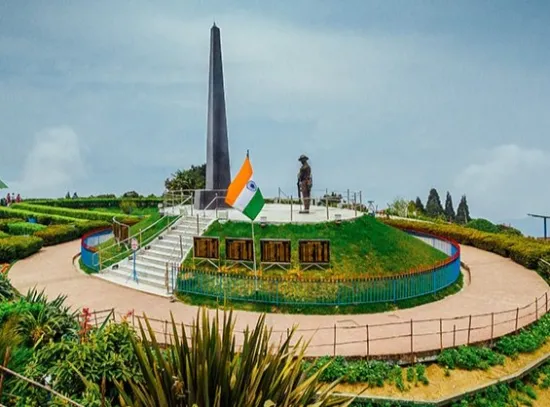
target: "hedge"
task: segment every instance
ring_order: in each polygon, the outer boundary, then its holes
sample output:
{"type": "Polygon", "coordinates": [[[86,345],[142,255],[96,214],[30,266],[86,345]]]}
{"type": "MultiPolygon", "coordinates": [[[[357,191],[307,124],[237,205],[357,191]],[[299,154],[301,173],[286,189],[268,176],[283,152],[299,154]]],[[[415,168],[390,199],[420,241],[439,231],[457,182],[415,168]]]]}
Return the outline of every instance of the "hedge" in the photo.
{"type": "Polygon", "coordinates": [[[40,231],[35,232],[34,236],[41,238],[44,242],[44,246],[49,246],[63,243],[78,239],[86,233],[93,230],[106,228],[110,226],[109,222],[97,221],[93,221],[82,225],[51,225],[40,231]]]}
{"type": "Polygon", "coordinates": [[[40,224],[24,222],[18,221],[20,222],[10,223],[8,226],[8,233],[12,235],[31,235],[34,233],[47,227],[40,224]]]}
{"type": "Polygon", "coordinates": [[[537,240],[524,237],[498,233],[497,234],[478,231],[474,229],[468,228],[453,224],[434,223],[385,218],[379,219],[388,225],[400,228],[406,228],[434,234],[452,239],[461,244],[468,245],[487,251],[492,252],[511,259],[515,262],[524,266],[530,269],[537,270],[540,258],[550,258],[550,244],[537,240]]]}
{"type": "Polygon", "coordinates": [[[75,199],[51,199],[33,200],[29,202],[38,205],[46,205],[52,207],[59,207],[79,209],[102,208],[115,207],[119,207],[122,200],[126,200],[133,201],[138,208],[149,207],[157,207],[158,203],[163,203],[163,198],[79,198],[75,199]]]}
{"type": "Polygon", "coordinates": [[[12,236],[8,238],[0,239],[0,263],[9,263],[13,261],[27,257],[39,251],[43,245],[42,239],[34,236],[12,236]]]}
{"type": "MultiPolygon", "coordinates": [[[[10,208],[19,209],[33,212],[39,214],[44,214],[55,215],[84,220],[100,220],[109,222],[112,221],[114,214],[106,212],[100,212],[83,210],[41,205],[22,203],[11,205],[10,208]]],[[[129,218],[137,218],[130,216],[125,216],[129,218]]]]}
{"type": "Polygon", "coordinates": [[[0,231],[7,232],[9,227],[8,225],[12,223],[21,222],[21,218],[1,218],[1,214],[0,216],[0,231]]]}
{"type": "Polygon", "coordinates": [[[10,235],[0,230],[0,239],[10,237],[10,235]]]}
{"type": "Polygon", "coordinates": [[[75,218],[57,215],[44,214],[36,213],[35,212],[21,209],[14,209],[11,207],[0,207],[0,218],[17,218],[26,220],[29,218],[35,218],[38,223],[47,225],[52,224],[63,224],[81,222],[83,221],[75,218]]]}

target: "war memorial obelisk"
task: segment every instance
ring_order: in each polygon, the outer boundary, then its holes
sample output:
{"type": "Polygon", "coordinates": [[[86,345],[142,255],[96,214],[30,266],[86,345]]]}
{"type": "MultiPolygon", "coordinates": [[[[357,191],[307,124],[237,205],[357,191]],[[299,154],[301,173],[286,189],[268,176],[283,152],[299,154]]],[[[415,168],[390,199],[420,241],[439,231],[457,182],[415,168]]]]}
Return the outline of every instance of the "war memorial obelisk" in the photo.
{"type": "Polygon", "coordinates": [[[209,71],[208,99],[207,134],[206,186],[205,190],[197,191],[194,204],[196,209],[205,209],[209,204],[211,209],[218,207],[225,207],[224,198],[228,187],[231,182],[230,164],[228,140],[226,115],[223,74],[220,29],[214,24],[211,29],[209,71]],[[217,193],[219,198],[213,203],[217,193]]]}

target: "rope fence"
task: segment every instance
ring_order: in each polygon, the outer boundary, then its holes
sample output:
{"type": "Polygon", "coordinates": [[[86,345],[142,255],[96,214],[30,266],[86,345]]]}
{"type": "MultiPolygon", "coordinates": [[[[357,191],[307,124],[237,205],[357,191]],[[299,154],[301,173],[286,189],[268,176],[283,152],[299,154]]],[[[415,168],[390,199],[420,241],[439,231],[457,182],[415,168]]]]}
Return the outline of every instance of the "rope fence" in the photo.
{"type": "MultiPolygon", "coordinates": [[[[314,328],[296,328],[293,344],[301,338],[310,342],[307,353],[309,357],[331,355],[377,358],[401,356],[417,356],[463,345],[486,343],[493,344],[495,340],[505,335],[516,332],[538,320],[548,312],[549,302],[548,291],[529,304],[505,311],[447,318],[399,321],[386,323],[360,325],[336,324],[314,328]]],[[[171,321],[147,317],[158,342],[169,345],[173,338],[171,321]]],[[[117,313],[114,308],[92,312],[91,325],[99,326],[108,317],[110,322],[117,322],[117,313]]],[[[145,327],[144,317],[136,314],[132,310],[125,314],[118,312],[118,321],[125,321],[139,334],[139,322],[145,327]]],[[[290,335],[291,327],[283,329],[271,329],[274,344],[290,335]]],[[[236,336],[237,346],[241,343],[246,330],[237,328],[234,332],[236,336]]],[[[194,324],[184,323],[185,328],[193,328],[194,324]]],[[[181,323],[178,323],[178,330],[181,331],[181,323]]],[[[215,311],[211,311],[211,316],[215,315],[215,311]]]]}

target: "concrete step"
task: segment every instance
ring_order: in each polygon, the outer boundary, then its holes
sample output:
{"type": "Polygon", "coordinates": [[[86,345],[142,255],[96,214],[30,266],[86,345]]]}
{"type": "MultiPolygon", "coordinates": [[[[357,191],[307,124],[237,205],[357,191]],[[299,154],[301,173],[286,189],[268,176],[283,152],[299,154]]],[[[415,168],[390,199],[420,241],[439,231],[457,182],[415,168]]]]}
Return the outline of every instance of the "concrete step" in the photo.
{"type": "Polygon", "coordinates": [[[155,285],[151,285],[147,284],[147,281],[142,280],[138,280],[138,282],[134,282],[131,277],[128,280],[127,276],[121,276],[116,274],[106,273],[99,274],[94,274],[93,277],[100,278],[106,281],[122,286],[140,291],[147,293],[165,297],[171,296],[166,292],[166,287],[159,287],[155,285]]]}
{"type": "Polygon", "coordinates": [[[180,239],[180,235],[183,242],[187,241],[192,243],[193,239],[193,237],[197,234],[190,232],[181,232],[177,231],[179,232],[170,232],[163,236],[163,240],[174,242],[177,242],[179,245],[180,239]]]}
{"type": "Polygon", "coordinates": [[[174,263],[179,262],[180,258],[179,256],[172,257],[168,256],[159,256],[148,254],[146,255],[139,255],[137,259],[138,259],[145,262],[163,266],[165,267],[166,263],[174,263]]]}
{"type": "MultiPolygon", "coordinates": [[[[141,276],[145,277],[148,280],[155,281],[163,286],[164,286],[166,273],[165,269],[161,270],[149,267],[144,266],[136,263],[136,271],[138,275],[138,279],[141,276]]],[[[133,271],[133,267],[131,264],[120,266],[117,270],[111,270],[127,276],[131,276],[133,271]]]]}
{"type": "MultiPolygon", "coordinates": [[[[136,268],[137,277],[139,285],[145,286],[152,287],[162,292],[166,293],[165,276],[160,277],[142,270],[136,268]]],[[[115,277],[125,284],[133,282],[133,268],[120,268],[116,270],[111,270],[103,275],[111,277],[115,277]]]]}

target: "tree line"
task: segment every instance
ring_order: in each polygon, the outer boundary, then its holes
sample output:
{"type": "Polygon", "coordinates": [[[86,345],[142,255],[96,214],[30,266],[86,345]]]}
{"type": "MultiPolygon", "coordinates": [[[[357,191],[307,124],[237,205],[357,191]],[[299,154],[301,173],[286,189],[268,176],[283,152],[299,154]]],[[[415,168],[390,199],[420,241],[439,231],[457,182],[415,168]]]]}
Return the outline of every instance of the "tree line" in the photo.
{"type": "Polygon", "coordinates": [[[471,221],[470,213],[467,201],[466,195],[462,195],[456,211],[454,209],[452,197],[449,191],[447,191],[445,203],[445,207],[442,206],[438,191],[433,187],[429,192],[425,207],[419,197],[417,197],[414,203],[414,207],[417,213],[432,218],[442,218],[450,222],[465,224],[471,221]]]}

